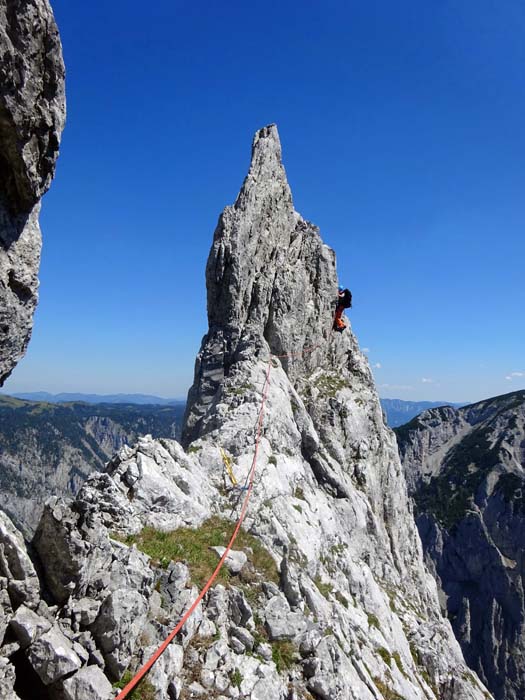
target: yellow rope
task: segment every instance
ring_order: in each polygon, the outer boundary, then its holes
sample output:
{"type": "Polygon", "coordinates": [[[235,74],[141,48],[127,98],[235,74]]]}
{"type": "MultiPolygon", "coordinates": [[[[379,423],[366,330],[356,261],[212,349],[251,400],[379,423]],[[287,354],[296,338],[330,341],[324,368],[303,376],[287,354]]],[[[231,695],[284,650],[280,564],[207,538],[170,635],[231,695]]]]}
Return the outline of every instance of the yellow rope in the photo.
{"type": "Polygon", "coordinates": [[[233,472],[231,461],[221,446],[220,450],[223,462],[227,471],[233,486],[237,486],[238,483],[233,472]]]}

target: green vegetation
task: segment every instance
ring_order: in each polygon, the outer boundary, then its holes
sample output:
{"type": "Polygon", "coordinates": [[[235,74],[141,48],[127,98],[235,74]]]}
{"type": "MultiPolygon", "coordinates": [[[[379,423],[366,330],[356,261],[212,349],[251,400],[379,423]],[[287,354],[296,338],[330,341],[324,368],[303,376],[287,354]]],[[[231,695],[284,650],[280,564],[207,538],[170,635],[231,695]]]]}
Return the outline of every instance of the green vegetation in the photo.
{"type": "Polygon", "coordinates": [[[319,575],[315,577],[314,582],[319,591],[324,597],[328,599],[329,595],[333,592],[333,586],[327,583],[323,583],[319,575]]]}
{"type": "Polygon", "coordinates": [[[325,372],[316,379],[314,383],[315,387],[319,390],[322,396],[328,398],[334,398],[339,390],[349,387],[348,386],[348,382],[337,374],[325,372]]]}
{"type": "MultiPolygon", "coordinates": [[[[180,528],[171,532],[161,532],[150,527],[145,528],[137,535],[128,536],[125,541],[127,545],[136,544],[137,548],[149,555],[156,564],[165,568],[172,561],[185,561],[189,567],[192,580],[197,586],[202,587],[214,570],[218,562],[217,554],[209,548],[213,546],[227,546],[234,527],[232,522],[215,516],[207,520],[198,529],[180,528]]],[[[279,575],[274,560],[258,539],[241,529],[234,544],[236,549],[250,548],[247,551],[248,560],[263,580],[268,580],[278,583],[279,575]]],[[[222,566],[216,581],[227,582],[230,577],[228,570],[222,566]]]]}
{"type": "Polygon", "coordinates": [[[349,605],[349,601],[348,600],[341,592],[337,591],[334,594],[339,603],[341,603],[345,609],[348,609],[349,605]]]}
{"type": "Polygon", "coordinates": [[[345,543],[341,543],[333,545],[330,548],[330,552],[333,554],[337,555],[343,553],[348,547],[349,546],[345,543]]]}
{"type": "Polygon", "coordinates": [[[278,673],[280,673],[293,665],[297,651],[295,646],[289,641],[285,640],[283,641],[276,641],[272,643],[272,659],[276,667],[278,673]]]}
{"type": "Polygon", "coordinates": [[[394,660],[400,672],[406,677],[407,677],[407,675],[403,666],[399,652],[395,652],[391,655],[394,660]]]}
{"type": "Polygon", "coordinates": [[[376,615],[369,613],[367,613],[367,617],[369,626],[374,627],[378,629],[380,629],[380,624],[378,619],[376,615]]]}
{"type": "Polygon", "coordinates": [[[240,386],[232,389],[231,388],[231,393],[234,395],[238,396],[242,396],[247,393],[248,390],[254,391],[256,387],[252,384],[244,384],[240,386]]]}
{"type": "Polygon", "coordinates": [[[382,680],[378,678],[373,678],[374,682],[377,688],[381,694],[384,700],[405,700],[405,698],[386,685],[382,680]]]}
{"type": "Polygon", "coordinates": [[[293,507],[295,509],[300,513],[302,514],[303,510],[301,506],[298,504],[294,504],[293,507]]]}
{"type": "MultiPolygon", "coordinates": [[[[127,696],[131,700],[155,700],[156,694],[154,686],[149,682],[147,678],[143,678],[139,683],[127,696]]],[[[113,684],[113,688],[121,690],[130,682],[134,675],[130,671],[126,671],[120,680],[113,684]]]]}
{"type": "Polygon", "coordinates": [[[239,689],[243,680],[243,676],[238,668],[237,668],[231,673],[230,678],[233,686],[239,689]]]}
{"type": "Polygon", "coordinates": [[[268,463],[271,464],[275,466],[277,465],[277,458],[272,453],[268,459],[268,463]]]}
{"type": "Polygon", "coordinates": [[[495,488],[495,491],[501,493],[505,501],[511,504],[513,512],[521,515],[525,515],[525,483],[523,478],[513,473],[507,473],[500,476],[495,488]]]}
{"type": "Polygon", "coordinates": [[[293,496],[294,494],[294,497],[300,500],[306,500],[304,494],[303,488],[299,486],[297,487],[296,487],[293,496]]]}
{"type": "Polygon", "coordinates": [[[377,649],[377,652],[384,662],[389,666],[390,666],[391,655],[389,651],[385,648],[381,647],[377,649]]]}
{"type": "Polygon", "coordinates": [[[198,453],[202,448],[201,446],[197,445],[191,445],[187,450],[187,454],[191,454],[198,453]]]}

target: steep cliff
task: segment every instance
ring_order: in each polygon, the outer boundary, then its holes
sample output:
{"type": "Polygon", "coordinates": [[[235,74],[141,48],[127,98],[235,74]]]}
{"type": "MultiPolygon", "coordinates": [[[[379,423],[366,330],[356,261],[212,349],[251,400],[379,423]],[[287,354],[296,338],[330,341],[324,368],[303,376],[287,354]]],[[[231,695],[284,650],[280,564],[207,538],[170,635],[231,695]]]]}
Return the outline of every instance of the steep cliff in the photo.
{"type": "Polygon", "coordinates": [[[25,352],[32,328],[32,320],[37,298],[41,237],[38,220],[41,196],[47,191],[53,177],[65,115],[64,84],[64,70],[60,40],[51,9],[47,0],[4,0],[0,5],[0,298],[0,387],[25,352]]]}
{"type": "Polygon", "coordinates": [[[252,498],[243,529],[220,577],[142,687],[159,698],[241,698],[253,700],[401,700],[479,700],[490,696],[466,666],[449,624],[440,614],[435,583],[425,569],[394,437],[385,425],[368,364],[349,328],[340,336],[331,331],[337,284],[334,252],[323,243],[316,228],[294,211],[275,125],[256,133],[250,170],[237,199],[220,217],[207,267],[209,329],[197,358],[194,384],[190,392],[183,440],[187,452],[175,441],[146,438],[116,454],[105,473],[92,475],[71,504],[56,498],[48,501],[31,546],[38,556],[40,582],[36,578],[19,539],[6,519],[2,535],[14,554],[3,563],[6,638],[2,650],[11,643],[10,661],[4,665],[4,677],[21,699],[31,697],[22,680],[29,666],[36,680],[31,691],[66,700],[85,696],[101,700],[111,697],[109,681],[122,683],[168,634],[210,574],[233,528],[242,495],[224,469],[221,448],[231,461],[233,474],[242,485],[253,461],[255,432],[264,393],[266,397],[252,498]]]}
{"type": "Polygon", "coordinates": [[[427,559],[437,578],[442,594],[442,600],[468,663],[479,675],[497,698],[503,700],[518,700],[525,697],[525,606],[524,585],[525,499],[525,391],[520,391],[477,403],[460,409],[444,408],[426,411],[408,424],[397,430],[400,451],[408,482],[416,504],[417,521],[427,559]]]}

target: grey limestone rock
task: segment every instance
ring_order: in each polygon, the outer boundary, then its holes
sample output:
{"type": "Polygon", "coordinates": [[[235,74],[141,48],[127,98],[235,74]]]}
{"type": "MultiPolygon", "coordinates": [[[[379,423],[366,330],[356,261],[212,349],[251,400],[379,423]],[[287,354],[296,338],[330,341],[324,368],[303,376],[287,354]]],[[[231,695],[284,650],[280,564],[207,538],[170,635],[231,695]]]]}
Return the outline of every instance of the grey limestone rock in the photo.
{"type": "Polygon", "coordinates": [[[100,668],[92,665],[80,669],[77,673],[63,682],[63,696],[64,700],[87,700],[110,700],[114,695],[114,691],[109,681],[100,668]]]}
{"type": "Polygon", "coordinates": [[[301,613],[292,612],[286,599],[282,594],[280,594],[270,599],[265,608],[264,615],[269,637],[271,641],[289,640],[300,637],[306,631],[307,625],[306,620],[301,613]]]}
{"type": "Polygon", "coordinates": [[[31,664],[45,685],[49,685],[81,668],[81,661],[73,649],[72,644],[57,627],[53,627],[30,645],[28,652],[28,657],[31,664]]]}
{"type": "MultiPolygon", "coordinates": [[[[224,566],[233,574],[238,574],[248,561],[246,554],[240,551],[230,550],[230,551],[224,561],[224,566]]],[[[210,548],[216,553],[220,559],[226,550],[226,548],[221,546],[215,546],[210,548]]]]}
{"type": "Polygon", "coordinates": [[[23,603],[32,608],[37,607],[40,596],[40,584],[33,564],[27,552],[23,538],[7,516],[0,511],[0,576],[5,577],[8,594],[14,608],[23,603]]]}
{"type": "Polygon", "coordinates": [[[19,642],[21,648],[25,649],[34,641],[43,634],[51,629],[51,623],[47,620],[23,605],[21,605],[10,622],[10,626],[19,642]]]}
{"type": "Polygon", "coordinates": [[[139,593],[131,589],[115,590],[103,603],[96,619],[91,628],[92,633],[103,651],[106,664],[109,672],[114,679],[118,679],[127,667],[132,657],[139,636],[145,624],[148,607],[146,599],[139,593]]]}
{"type": "Polygon", "coordinates": [[[0,700],[19,700],[19,696],[15,693],[14,688],[16,677],[16,673],[14,667],[5,656],[0,656],[0,700]]]}
{"type": "MultiPolygon", "coordinates": [[[[194,382],[189,392],[182,441],[196,451],[203,466],[210,461],[212,445],[221,445],[231,456],[242,479],[252,463],[254,433],[263,392],[267,394],[260,445],[258,470],[247,527],[261,538],[279,564],[293,548],[294,558],[283,565],[281,583],[295,612],[280,591],[268,602],[265,616],[270,636],[280,639],[300,638],[306,631],[308,617],[300,612],[301,606],[311,611],[321,632],[333,628],[338,634],[316,648],[318,670],[309,681],[311,689],[320,696],[377,698],[376,679],[404,698],[425,698],[427,673],[436,688],[445,687],[451,675],[457,678],[454,692],[461,697],[468,672],[448,623],[441,617],[435,584],[426,571],[393,433],[385,425],[370,369],[349,325],[343,334],[333,334],[332,325],[338,283],[334,253],[319,236],[319,230],[295,211],[284,168],[277,128],[270,124],[254,137],[250,169],[234,205],[225,209],[219,219],[206,268],[208,300],[208,328],[196,360],[194,382]],[[441,663],[434,668],[416,666],[409,644],[417,645],[419,628],[433,630],[432,653],[440,653],[441,663]],[[376,651],[387,646],[401,656],[409,674],[393,673],[376,651]],[[366,662],[355,665],[350,659],[364,633],[366,662]]],[[[476,679],[473,692],[480,699],[485,691],[476,679]]]]}
{"type": "Polygon", "coordinates": [[[24,353],[29,340],[37,295],[41,237],[38,219],[41,198],[49,186],[53,176],[65,114],[64,85],[64,70],[60,40],[48,0],[5,0],[0,7],[0,129],[0,387],[24,353]]]}
{"type": "Polygon", "coordinates": [[[499,700],[518,700],[525,696],[525,667],[515,659],[525,658],[525,618],[524,573],[525,509],[522,502],[525,489],[525,467],[523,447],[525,443],[525,391],[519,391],[457,409],[446,407],[427,410],[404,426],[396,429],[401,456],[415,504],[418,526],[428,563],[439,584],[443,605],[451,620],[454,631],[469,664],[499,700]]]}

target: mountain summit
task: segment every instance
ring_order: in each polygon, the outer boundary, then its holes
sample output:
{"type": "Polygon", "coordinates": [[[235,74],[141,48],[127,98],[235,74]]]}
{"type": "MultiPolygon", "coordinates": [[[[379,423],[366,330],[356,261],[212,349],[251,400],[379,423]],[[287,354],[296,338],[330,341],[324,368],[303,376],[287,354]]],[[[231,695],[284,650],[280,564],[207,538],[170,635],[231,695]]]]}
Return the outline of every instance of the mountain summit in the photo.
{"type": "Polygon", "coordinates": [[[426,571],[393,433],[385,425],[369,365],[349,327],[342,335],[331,330],[338,285],[333,251],[322,242],[318,229],[295,212],[281,157],[277,128],[272,124],[255,134],[250,170],[234,205],[224,209],[215,232],[206,272],[209,328],[197,358],[194,384],[189,394],[183,440],[186,451],[174,440],[143,438],[133,447],[124,447],[110,462],[105,473],[90,476],[73,503],[55,497],[47,502],[32,544],[38,555],[42,586],[8,518],[0,519],[0,538],[10,543],[12,565],[2,572],[11,595],[3,616],[24,648],[14,662],[17,679],[29,663],[55,698],[106,700],[110,695],[109,681],[120,683],[136,671],[170,633],[210,577],[239,516],[242,488],[255,462],[253,490],[243,528],[220,576],[146,679],[155,697],[261,700],[379,700],[480,700],[489,697],[479,680],[468,670],[448,622],[441,616],[435,582],[426,571]]]}
{"type": "Polygon", "coordinates": [[[253,141],[250,169],[234,205],[226,208],[220,216],[206,268],[209,330],[203,341],[196,363],[195,380],[189,395],[183,440],[186,444],[206,430],[206,419],[213,398],[237,361],[248,357],[261,358],[274,355],[294,354],[291,358],[282,358],[282,364],[290,378],[300,378],[322,364],[336,370],[344,365],[347,351],[353,344],[351,337],[335,338],[332,333],[333,303],[338,291],[334,252],[321,241],[318,228],[306,221],[294,210],[291,192],[281,160],[281,147],[276,125],[270,125],[257,132],[253,141]]]}

